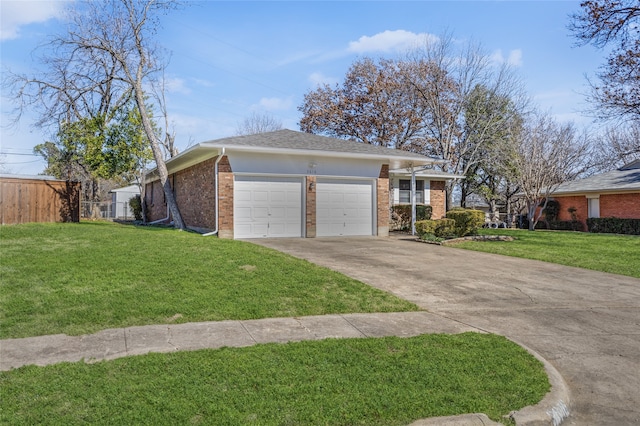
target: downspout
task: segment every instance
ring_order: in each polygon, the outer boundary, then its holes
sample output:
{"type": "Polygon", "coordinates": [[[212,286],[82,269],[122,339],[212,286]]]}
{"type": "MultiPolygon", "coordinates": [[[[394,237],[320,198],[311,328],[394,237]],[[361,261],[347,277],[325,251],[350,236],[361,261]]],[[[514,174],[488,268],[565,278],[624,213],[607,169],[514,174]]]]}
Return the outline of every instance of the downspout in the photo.
{"type": "Polygon", "coordinates": [[[167,215],[165,218],[150,222],[149,221],[149,225],[153,225],[159,223],[164,222],[170,219],[170,212],[168,204],[167,205],[167,215]]]}
{"type": "Polygon", "coordinates": [[[225,149],[223,146],[221,152],[215,162],[214,169],[215,183],[214,181],[215,211],[215,229],[212,231],[201,235],[206,237],[207,236],[216,235],[220,229],[218,224],[219,220],[219,188],[218,184],[219,178],[219,167],[218,165],[222,158],[225,154],[225,149]]]}

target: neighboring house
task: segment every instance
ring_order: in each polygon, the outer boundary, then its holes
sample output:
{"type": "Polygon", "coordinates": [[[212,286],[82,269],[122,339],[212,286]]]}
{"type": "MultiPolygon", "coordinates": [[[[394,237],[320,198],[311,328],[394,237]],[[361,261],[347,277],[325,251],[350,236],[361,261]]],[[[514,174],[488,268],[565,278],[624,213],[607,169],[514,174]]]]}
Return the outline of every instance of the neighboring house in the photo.
{"type": "Polygon", "coordinates": [[[550,194],[560,204],[558,220],[572,220],[572,214],[568,209],[575,209],[574,214],[577,219],[586,224],[586,218],[610,217],[640,219],[640,160],[636,160],[616,170],[561,184],[550,194]]]}
{"type": "MultiPolygon", "coordinates": [[[[422,169],[415,172],[416,190],[416,204],[426,204],[432,206],[432,219],[438,219],[443,218],[446,213],[446,204],[445,181],[453,179],[460,178],[461,176],[431,169],[422,169]]],[[[390,170],[390,180],[392,195],[392,205],[412,204],[411,197],[411,180],[412,174],[410,170],[402,169],[390,170]]]]}
{"type": "MultiPolygon", "coordinates": [[[[409,152],[288,130],[228,138],[201,143],[166,161],[170,181],[183,218],[188,227],[215,232],[223,238],[305,237],[355,235],[387,236],[389,231],[389,170],[423,167],[443,162],[437,159],[409,152]]],[[[150,221],[170,220],[157,171],[148,173],[145,197],[150,221]]]]}
{"type": "Polygon", "coordinates": [[[112,196],[111,209],[111,213],[110,217],[116,219],[133,219],[134,215],[129,204],[129,200],[137,195],[140,195],[140,189],[138,185],[131,185],[124,187],[115,189],[109,192],[112,196]]]}
{"type": "Polygon", "coordinates": [[[76,182],[60,180],[49,176],[1,175],[0,176],[0,224],[14,224],[34,222],[78,222],[80,215],[80,183],[76,182]]]}

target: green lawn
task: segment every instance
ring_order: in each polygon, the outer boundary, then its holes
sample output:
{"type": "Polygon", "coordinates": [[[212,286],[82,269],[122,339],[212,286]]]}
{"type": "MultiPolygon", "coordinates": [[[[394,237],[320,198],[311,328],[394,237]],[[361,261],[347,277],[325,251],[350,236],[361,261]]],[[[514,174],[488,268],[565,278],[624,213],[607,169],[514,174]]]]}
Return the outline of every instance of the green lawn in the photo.
{"type": "Polygon", "coordinates": [[[515,241],[507,242],[478,242],[468,241],[455,244],[455,247],[473,250],[544,261],[640,278],[640,237],[627,235],[598,234],[562,231],[483,229],[480,233],[490,235],[506,235],[515,237],[515,241]]]}
{"type": "Polygon", "coordinates": [[[93,364],[67,363],[44,367],[26,367],[0,374],[1,403],[0,424],[48,424],[71,425],[81,424],[200,425],[395,425],[408,424],[419,418],[482,412],[498,422],[512,410],[537,403],[550,388],[540,363],[520,347],[499,336],[486,334],[468,333],[459,335],[427,335],[410,338],[338,339],[166,354],[153,354],[93,364]]]}
{"type": "MultiPolygon", "coordinates": [[[[517,345],[497,335],[467,333],[456,335],[426,335],[409,338],[337,339],[129,357],[96,363],[63,363],[44,367],[28,366],[0,373],[0,424],[44,424],[63,425],[86,424],[234,424],[284,425],[288,424],[375,425],[409,424],[417,418],[483,412],[495,420],[510,423],[501,417],[522,407],[537,403],[550,388],[542,364],[517,345]]],[[[180,322],[327,314],[332,313],[409,311],[419,309],[414,305],[335,272],[260,246],[160,228],[88,222],[77,224],[35,224],[0,227],[0,332],[3,338],[32,336],[57,333],[82,334],[113,327],[180,322]]]]}
{"type": "Polygon", "coordinates": [[[122,225],[104,222],[85,222],[78,224],[34,224],[0,227],[0,339],[62,333],[76,335],[95,332],[102,329],[136,325],[314,315],[357,312],[389,312],[419,310],[415,305],[340,274],[267,248],[244,242],[226,240],[163,228],[122,225]]]}

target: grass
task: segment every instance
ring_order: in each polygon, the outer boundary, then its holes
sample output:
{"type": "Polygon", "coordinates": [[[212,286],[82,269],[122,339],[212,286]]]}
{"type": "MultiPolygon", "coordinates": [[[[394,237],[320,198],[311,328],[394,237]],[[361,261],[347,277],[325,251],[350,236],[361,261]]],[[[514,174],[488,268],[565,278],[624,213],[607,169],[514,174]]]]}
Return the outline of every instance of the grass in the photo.
{"type": "Polygon", "coordinates": [[[544,261],[640,278],[640,237],[627,235],[597,234],[579,232],[557,231],[537,231],[493,229],[483,229],[480,233],[490,235],[507,235],[515,237],[515,241],[507,242],[490,242],[468,241],[456,243],[455,247],[485,252],[544,261]]]}
{"type": "Polygon", "coordinates": [[[312,315],[357,312],[389,312],[418,310],[417,306],[343,275],[270,249],[245,242],[226,240],[163,228],[122,225],[105,222],[84,222],[77,224],[31,224],[0,227],[0,338],[14,338],[61,333],[76,335],[95,332],[102,329],[137,325],[312,315]]]}
{"type": "Polygon", "coordinates": [[[0,424],[130,424],[171,425],[175,424],[222,425],[258,424],[263,425],[394,425],[407,424],[419,418],[478,412],[484,412],[493,420],[507,422],[501,418],[512,410],[537,403],[550,388],[541,364],[523,349],[502,337],[488,334],[467,333],[458,335],[425,335],[411,338],[337,339],[165,354],[153,354],[93,364],[67,363],[44,367],[29,366],[0,374],[2,405],[0,424]]]}

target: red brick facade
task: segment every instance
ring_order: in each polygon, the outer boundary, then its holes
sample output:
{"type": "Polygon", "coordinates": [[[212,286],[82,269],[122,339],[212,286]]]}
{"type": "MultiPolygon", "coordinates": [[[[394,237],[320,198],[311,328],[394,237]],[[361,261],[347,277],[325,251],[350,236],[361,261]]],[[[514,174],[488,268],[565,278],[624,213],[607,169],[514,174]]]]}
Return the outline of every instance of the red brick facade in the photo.
{"type": "Polygon", "coordinates": [[[173,184],[174,192],[183,220],[188,226],[196,228],[215,229],[215,157],[171,175],[173,184]]]}
{"type": "Polygon", "coordinates": [[[306,176],[306,222],[305,226],[306,230],[306,238],[315,238],[316,236],[316,185],[317,181],[315,176],[306,176]]]}
{"type": "Polygon", "coordinates": [[[389,223],[390,219],[389,202],[390,197],[389,184],[389,166],[385,164],[381,168],[379,176],[377,180],[377,236],[389,236],[389,223]]]}
{"type": "Polygon", "coordinates": [[[432,219],[440,219],[445,217],[446,213],[446,202],[445,181],[436,181],[432,180],[430,183],[430,204],[432,208],[432,219]]]}
{"type": "MultiPolygon", "coordinates": [[[[215,157],[174,173],[169,176],[183,220],[188,227],[201,228],[209,230],[216,228],[215,217],[215,157]]],[[[227,157],[223,156],[218,165],[218,197],[219,203],[218,234],[220,238],[234,239],[234,222],[233,217],[234,175],[227,157]]],[[[389,216],[388,202],[389,198],[389,165],[382,165],[376,186],[377,196],[377,235],[382,236],[388,236],[389,216]]],[[[166,201],[159,180],[147,184],[146,189],[147,216],[149,221],[156,221],[167,217],[166,201]]],[[[316,236],[316,176],[306,176],[305,183],[306,203],[305,207],[306,215],[305,219],[306,237],[312,238],[316,236]]],[[[444,182],[442,182],[442,193],[444,190],[444,182]]]]}
{"type": "MultiPolygon", "coordinates": [[[[626,193],[622,194],[599,194],[599,213],[600,217],[611,217],[631,219],[640,219],[640,193],[626,193]]],[[[559,211],[558,220],[572,220],[571,213],[567,210],[572,207],[576,209],[575,214],[578,220],[584,223],[586,228],[586,220],[588,217],[588,203],[586,195],[574,195],[570,196],[554,196],[553,198],[559,202],[560,206],[559,211]]]]}

